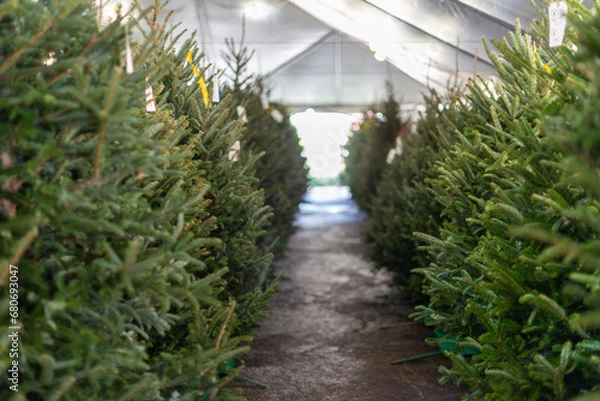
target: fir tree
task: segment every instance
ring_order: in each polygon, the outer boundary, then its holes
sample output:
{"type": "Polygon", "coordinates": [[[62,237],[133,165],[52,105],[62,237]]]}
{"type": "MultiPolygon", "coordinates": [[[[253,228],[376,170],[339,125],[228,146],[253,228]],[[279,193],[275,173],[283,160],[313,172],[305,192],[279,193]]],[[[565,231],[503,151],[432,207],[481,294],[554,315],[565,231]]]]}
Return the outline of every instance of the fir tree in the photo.
{"type": "MultiPolygon", "coordinates": [[[[52,2],[10,2],[1,7],[0,78],[5,95],[0,102],[1,123],[6,140],[2,149],[0,246],[3,283],[8,283],[12,264],[19,268],[19,393],[2,388],[2,399],[109,399],[236,400],[239,392],[221,389],[238,372],[224,364],[246,349],[247,336],[235,336],[255,324],[273,290],[265,280],[271,256],[256,246],[269,214],[260,193],[252,189],[257,180],[244,172],[251,166],[236,164],[227,157],[231,145],[242,129],[240,121],[227,121],[227,101],[219,108],[203,108],[204,96],[192,85],[185,49],[175,52],[176,37],[157,27],[158,2],[147,20],[154,29],[146,29],[147,41],[134,45],[136,71],[128,75],[124,69],[125,25],[135,26],[138,22],[120,17],[101,30],[97,27],[95,10],[87,0],[68,0],[52,2]],[[154,87],[159,107],[157,113],[145,113],[144,92],[148,82],[154,87]]],[[[9,291],[3,285],[1,317],[8,322],[9,291]]],[[[5,374],[12,361],[4,341],[0,363],[5,374]]]]}
{"type": "Polygon", "coordinates": [[[395,97],[393,87],[388,82],[387,87],[387,98],[380,104],[372,106],[370,110],[365,113],[366,119],[361,125],[358,131],[351,133],[345,147],[348,152],[345,162],[346,168],[342,179],[350,188],[353,199],[362,210],[371,211],[371,204],[375,195],[377,186],[387,166],[386,159],[389,150],[395,146],[395,142],[403,125],[399,117],[399,105],[395,97]]]}
{"type": "MultiPolygon", "coordinates": [[[[443,225],[438,236],[419,234],[420,238],[428,241],[432,264],[421,270],[426,280],[425,291],[430,297],[429,305],[420,307],[415,316],[458,338],[455,349],[449,355],[454,367],[445,370],[446,377],[467,383],[474,391],[471,396],[478,399],[566,399],[590,388],[588,368],[575,362],[572,352],[573,345],[589,339],[589,334],[569,324],[568,315],[579,307],[561,293],[562,285],[574,267],[548,262],[542,263],[536,258],[542,249],[541,243],[516,237],[515,228],[525,224],[538,224],[561,233],[586,237],[590,231],[561,217],[558,211],[540,207],[540,204],[575,204],[582,198],[582,190],[560,181],[561,171],[556,167],[563,156],[538,122],[544,115],[556,113],[577,99],[565,87],[565,78],[578,81],[578,73],[573,68],[569,43],[557,49],[548,49],[545,21],[535,23],[531,35],[518,31],[507,40],[494,42],[498,53],[489,53],[500,78],[493,90],[472,81],[469,85],[464,127],[459,133],[458,142],[437,165],[437,177],[430,180],[431,190],[443,206],[443,225]],[[476,349],[480,353],[470,358],[461,356],[464,346],[476,349]]],[[[577,2],[568,2],[572,15],[588,21],[592,14],[577,2]]],[[[566,37],[577,38],[571,31],[566,37]]]]}
{"type": "MultiPolygon", "coordinates": [[[[19,268],[19,393],[2,388],[2,399],[160,399],[173,396],[182,376],[176,366],[188,365],[177,351],[168,350],[154,360],[148,356],[149,339],[166,335],[180,318],[172,307],[191,311],[219,305],[214,298],[215,284],[222,272],[207,275],[200,281],[190,274],[204,264],[186,251],[201,244],[202,239],[179,235],[174,221],[182,220],[188,207],[200,207],[204,189],[190,198],[174,189],[159,204],[153,204],[154,188],[169,172],[168,166],[177,158],[166,154],[167,143],[161,139],[165,127],[143,115],[146,70],[127,76],[122,65],[125,35],[121,17],[100,31],[96,22],[96,11],[88,1],[71,0],[51,2],[11,2],[3,5],[0,14],[2,24],[0,74],[4,94],[0,113],[4,135],[2,182],[7,183],[2,194],[1,253],[3,283],[7,282],[11,263],[19,268]]],[[[202,382],[186,398],[195,397],[218,381],[217,368],[224,356],[230,359],[234,346],[223,340],[219,352],[196,352],[185,357],[201,361],[193,372],[202,382]]],[[[3,341],[1,363],[4,373],[12,362],[3,341]]],[[[8,291],[3,291],[2,318],[8,322],[8,291]]]]}
{"type": "MultiPolygon", "coordinates": [[[[591,400],[600,397],[600,366],[597,362],[600,348],[600,295],[598,283],[599,272],[597,268],[600,255],[597,250],[600,232],[600,218],[599,214],[600,196],[597,185],[599,178],[599,147],[600,125],[596,118],[600,107],[600,68],[596,59],[600,53],[598,30],[600,26],[600,18],[596,15],[590,21],[571,19],[577,30],[578,49],[573,61],[580,76],[571,76],[567,88],[577,102],[562,109],[558,116],[547,118],[545,126],[554,141],[565,156],[560,165],[564,173],[563,184],[573,188],[580,188],[584,195],[575,202],[549,202],[547,198],[539,198],[540,206],[559,216],[555,222],[569,221],[578,226],[578,230],[568,235],[549,226],[545,227],[538,224],[530,224],[517,231],[526,238],[532,238],[549,245],[537,258],[542,263],[552,262],[570,271],[568,275],[569,280],[562,288],[562,292],[572,303],[568,309],[560,307],[562,318],[567,316],[572,330],[579,331],[584,339],[573,343],[570,349],[569,362],[584,372],[580,386],[587,389],[594,385],[594,390],[576,400],[591,400]]],[[[540,369],[540,374],[546,373],[540,369]]],[[[537,299],[530,300],[535,303],[537,299]]]]}
{"type": "Polygon", "coordinates": [[[460,126],[462,118],[457,103],[460,99],[460,92],[455,88],[450,88],[446,96],[440,96],[434,91],[424,98],[426,106],[425,113],[420,116],[415,133],[407,132],[402,136],[401,153],[394,157],[390,167],[386,170],[378,186],[366,232],[368,247],[367,256],[375,262],[376,269],[384,267],[393,272],[399,285],[414,298],[421,298],[420,276],[409,273],[413,268],[426,265],[429,259],[427,253],[419,249],[420,241],[412,235],[416,231],[425,232],[434,236],[439,231],[441,220],[441,207],[425,184],[425,180],[434,176],[433,164],[440,159],[443,151],[449,148],[455,137],[454,130],[460,126]]]}
{"type": "MultiPolygon", "coordinates": [[[[224,290],[218,297],[223,301],[236,300],[234,324],[236,333],[244,333],[257,324],[269,298],[273,295],[275,282],[269,278],[272,255],[257,244],[264,234],[272,211],[264,203],[264,192],[257,189],[257,179],[250,173],[258,156],[240,163],[229,159],[229,152],[235,141],[241,139],[243,124],[241,120],[231,118],[231,96],[226,97],[217,105],[212,105],[212,89],[205,94],[199,80],[207,73],[208,65],[201,69],[203,55],[198,53],[194,43],[190,38],[177,47],[177,40],[182,36],[173,30],[163,30],[157,37],[158,47],[161,51],[154,54],[150,64],[156,68],[171,61],[175,67],[165,72],[159,69],[150,81],[155,86],[159,109],[169,110],[173,119],[185,125],[184,134],[169,139],[173,147],[183,149],[191,155],[191,160],[182,160],[180,169],[185,169],[193,179],[182,181],[174,176],[161,183],[159,197],[168,192],[174,187],[179,186],[188,194],[197,194],[199,182],[205,181],[208,185],[205,197],[207,201],[205,208],[198,210],[193,217],[193,227],[197,228],[196,236],[209,236],[218,238],[217,242],[192,250],[193,255],[204,260],[207,270],[198,277],[226,268],[224,290]]],[[[145,22],[153,29],[159,28],[161,5],[157,1],[145,22]]],[[[205,87],[213,89],[212,81],[215,77],[206,77],[205,87]]]]}
{"type": "Polygon", "coordinates": [[[241,139],[240,161],[244,163],[258,155],[262,155],[253,165],[254,174],[259,180],[258,187],[264,190],[266,204],[272,208],[273,215],[260,244],[271,249],[277,254],[282,254],[288,239],[293,232],[292,224],[300,202],[307,187],[307,173],[306,160],[303,156],[296,129],[291,125],[285,105],[272,102],[266,109],[260,96],[267,96],[264,79],[260,77],[249,76],[246,71],[246,66],[253,54],[244,45],[243,36],[238,49],[233,39],[227,41],[228,52],[223,54],[228,66],[231,84],[225,87],[223,93],[232,96],[233,102],[232,112],[236,113],[239,106],[247,121],[241,139]],[[283,118],[278,122],[272,114],[279,113],[283,118]]]}

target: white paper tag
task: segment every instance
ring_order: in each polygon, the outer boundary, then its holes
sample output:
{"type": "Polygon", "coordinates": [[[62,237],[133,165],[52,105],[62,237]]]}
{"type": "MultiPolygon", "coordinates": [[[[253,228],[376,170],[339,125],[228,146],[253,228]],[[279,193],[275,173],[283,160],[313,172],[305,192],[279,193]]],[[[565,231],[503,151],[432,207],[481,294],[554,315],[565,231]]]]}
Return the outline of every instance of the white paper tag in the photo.
{"type": "Polygon", "coordinates": [[[145,90],[146,109],[147,112],[156,112],[156,106],[151,85],[147,83],[145,90]]]}
{"type": "Polygon", "coordinates": [[[215,76],[213,80],[213,85],[212,102],[218,104],[220,101],[220,97],[219,82],[218,77],[215,76]]]}
{"type": "Polygon", "coordinates": [[[397,149],[394,148],[390,149],[387,155],[386,160],[387,164],[391,164],[393,161],[396,155],[396,150],[397,149]]]}
{"type": "Polygon", "coordinates": [[[396,154],[400,155],[402,152],[402,141],[400,136],[397,136],[396,139],[396,143],[395,148],[396,154]]]}
{"type": "Polygon", "coordinates": [[[561,0],[560,2],[554,2],[549,5],[549,47],[555,47],[560,46],[563,42],[564,35],[566,26],[567,10],[567,4],[561,0]]]}
{"type": "Polygon", "coordinates": [[[238,140],[232,145],[229,151],[229,160],[237,161],[238,159],[238,154],[240,150],[241,146],[240,141],[238,140]]]}
{"type": "Polygon", "coordinates": [[[283,114],[278,110],[277,109],[273,109],[271,112],[271,115],[274,120],[278,123],[282,123],[282,122],[284,118],[283,114]]]}
{"type": "Polygon", "coordinates": [[[244,123],[248,123],[248,121],[246,113],[246,109],[242,106],[237,106],[236,108],[237,114],[241,119],[244,123]]]}
{"type": "Polygon", "coordinates": [[[264,91],[263,91],[260,96],[260,98],[263,109],[267,110],[269,107],[269,102],[267,97],[267,93],[264,91]]]}
{"type": "Polygon", "coordinates": [[[390,149],[387,155],[386,160],[387,164],[391,164],[395,158],[397,156],[401,154],[402,152],[402,144],[401,139],[400,137],[396,137],[396,141],[395,148],[390,149]]]}
{"type": "Polygon", "coordinates": [[[127,74],[131,74],[134,72],[134,68],[132,51],[128,40],[126,43],[126,72],[127,74]]]}
{"type": "Polygon", "coordinates": [[[126,28],[126,61],[125,59],[126,67],[126,73],[131,75],[134,71],[133,56],[130,44],[129,36],[127,26],[126,28]]]}

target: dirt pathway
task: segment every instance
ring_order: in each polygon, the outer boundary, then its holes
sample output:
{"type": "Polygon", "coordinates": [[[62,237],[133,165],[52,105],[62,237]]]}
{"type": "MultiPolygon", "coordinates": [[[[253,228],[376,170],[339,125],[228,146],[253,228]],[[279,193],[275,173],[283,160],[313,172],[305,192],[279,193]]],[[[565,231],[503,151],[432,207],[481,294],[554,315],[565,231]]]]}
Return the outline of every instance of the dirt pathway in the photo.
{"type": "MultiPolygon", "coordinates": [[[[395,297],[394,302],[390,302],[390,277],[384,273],[372,274],[370,265],[362,258],[364,247],[359,237],[364,217],[348,199],[325,200],[322,191],[309,193],[309,204],[303,204],[297,222],[299,229],[290,241],[286,257],[277,263],[277,267],[285,272],[276,297],[272,301],[270,310],[274,313],[256,331],[251,351],[244,355],[247,366],[241,374],[268,386],[264,389],[248,384],[235,382],[243,387],[249,401],[275,400],[280,401],[394,401],[411,400],[459,401],[463,392],[451,385],[439,385],[437,367],[446,360],[441,356],[401,365],[390,365],[392,360],[436,351],[423,343],[425,337],[432,336],[428,328],[412,324],[386,329],[380,327],[399,322],[409,322],[408,316],[412,311],[412,306],[395,297]]],[[[332,195],[345,196],[343,192],[337,190],[332,195]]]]}

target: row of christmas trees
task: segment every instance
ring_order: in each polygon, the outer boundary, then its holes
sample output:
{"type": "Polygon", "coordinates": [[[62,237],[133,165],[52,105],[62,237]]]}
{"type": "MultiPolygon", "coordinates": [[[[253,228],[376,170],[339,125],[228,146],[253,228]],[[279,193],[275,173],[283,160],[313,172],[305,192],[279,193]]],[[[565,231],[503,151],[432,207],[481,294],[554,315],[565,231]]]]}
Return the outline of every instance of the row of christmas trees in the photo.
{"type": "Polygon", "coordinates": [[[383,155],[393,146],[393,139],[385,132],[395,114],[372,120],[349,139],[348,173],[350,186],[359,203],[370,212],[367,231],[368,253],[377,265],[395,272],[400,282],[422,302],[412,317],[435,328],[436,337],[431,344],[452,349],[446,353],[453,365],[441,368],[444,380],[467,384],[471,392],[464,398],[472,400],[595,400],[600,398],[600,149],[600,17],[598,4],[590,11],[577,1],[567,1],[569,24],[563,44],[552,48],[548,45],[548,20],[543,13],[527,33],[519,28],[502,41],[492,41],[496,50],[488,52],[497,72],[498,80],[492,83],[471,80],[462,90],[453,88],[443,95],[432,92],[425,98],[427,110],[416,124],[416,134],[403,134],[401,153],[386,167],[380,158],[365,160],[375,153],[373,146],[384,146],[383,155]],[[363,186],[367,167],[378,188],[374,191],[363,186]]]}
{"type": "Polygon", "coordinates": [[[217,97],[216,75],[205,80],[201,57],[192,39],[184,40],[185,32],[164,29],[169,24],[160,18],[162,6],[157,2],[151,10],[140,10],[140,20],[124,15],[100,29],[97,22],[97,10],[89,0],[10,1],[0,4],[0,121],[1,131],[0,253],[1,267],[0,336],[1,400],[242,400],[238,390],[222,388],[238,371],[230,362],[247,348],[249,328],[256,324],[277,283],[270,270],[273,250],[290,235],[292,219],[306,185],[306,170],[295,129],[265,101],[261,81],[243,77],[249,53],[231,44],[228,58],[234,81],[217,97]],[[239,140],[241,151],[231,149],[239,140]]]}

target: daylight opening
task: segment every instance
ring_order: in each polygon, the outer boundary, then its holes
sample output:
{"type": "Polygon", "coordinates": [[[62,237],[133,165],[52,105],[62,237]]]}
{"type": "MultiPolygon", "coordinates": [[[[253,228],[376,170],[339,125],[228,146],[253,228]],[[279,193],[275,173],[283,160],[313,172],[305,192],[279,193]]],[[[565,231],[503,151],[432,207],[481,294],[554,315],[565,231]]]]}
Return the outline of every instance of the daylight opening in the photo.
{"type": "Polygon", "coordinates": [[[310,168],[310,177],[314,179],[336,179],[344,168],[344,163],[342,155],[343,150],[342,146],[346,143],[352,120],[352,116],[348,114],[325,112],[317,112],[311,108],[303,112],[296,113],[291,116],[290,121],[297,129],[301,144],[304,149],[304,155],[310,168]]]}

